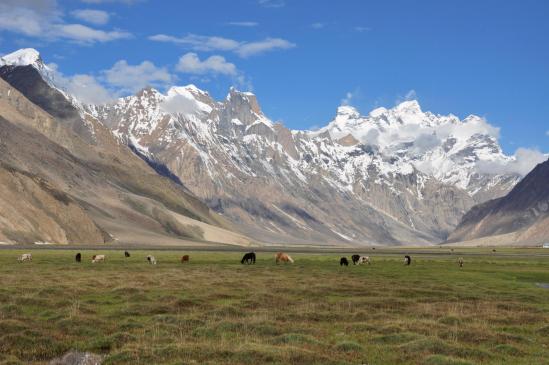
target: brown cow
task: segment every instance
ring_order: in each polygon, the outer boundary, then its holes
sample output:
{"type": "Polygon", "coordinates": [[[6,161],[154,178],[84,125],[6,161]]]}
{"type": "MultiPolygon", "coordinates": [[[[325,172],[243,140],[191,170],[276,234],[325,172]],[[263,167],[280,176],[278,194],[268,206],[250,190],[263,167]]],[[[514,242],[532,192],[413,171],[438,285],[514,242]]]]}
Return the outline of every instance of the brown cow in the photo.
{"type": "Polygon", "coordinates": [[[275,259],[276,264],[280,263],[278,262],[290,263],[294,263],[294,260],[288,255],[282,252],[280,252],[276,254],[275,259]]]}
{"type": "Polygon", "coordinates": [[[181,263],[189,262],[189,255],[185,255],[181,257],[181,263]]]}

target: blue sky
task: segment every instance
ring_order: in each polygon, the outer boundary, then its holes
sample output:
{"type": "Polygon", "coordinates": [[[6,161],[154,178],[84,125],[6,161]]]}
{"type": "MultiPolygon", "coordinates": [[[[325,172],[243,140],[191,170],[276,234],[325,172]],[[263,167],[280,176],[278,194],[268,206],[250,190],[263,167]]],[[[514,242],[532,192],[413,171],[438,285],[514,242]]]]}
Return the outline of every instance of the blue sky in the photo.
{"type": "Polygon", "coordinates": [[[46,63],[55,63],[60,71],[71,80],[90,83],[96,98],[130,93],[147,83],[162,89],[174,84],[181,85],[193,83],[221,100],[231,85],[255,91],[265,113],[273,120],[281,120],[290,128],[302,129],[325,125],[333,116],[338,105],[346,101],[364,113],[378,106],[389,107],[408,97],[417,97],[423,109],[443,114],[453,113],[461,117],[474,114],[486,117],[491,124],[500,128],[500,141],[506,153],[513,153],[519,146],[549,151],[549,2],[540,0],[412,1],[380,1],[244,0],[222,1],[84,0],[61,1],[46,0],[1,0],[0,5],[0,55],[26,46],[39,49],[46,63]]]}

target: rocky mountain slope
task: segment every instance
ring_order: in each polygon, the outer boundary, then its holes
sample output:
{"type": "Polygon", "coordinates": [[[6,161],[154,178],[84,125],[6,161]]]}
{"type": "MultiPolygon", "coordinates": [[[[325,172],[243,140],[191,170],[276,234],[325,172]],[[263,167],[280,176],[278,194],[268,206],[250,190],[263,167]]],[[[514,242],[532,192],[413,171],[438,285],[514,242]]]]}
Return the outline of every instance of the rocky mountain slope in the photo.
{"type": "Polygon", "coordinates": [[[129,148],[118,140],[102,123],[80,109],[72,98],[54,86],[48,76],[49,69],[34,50],[24,50],[0,59],[0,173],[0,241],[6,243],[52,242],[57,243],[89,243],[120,242],[146,244],[174,244],[189,240],[206,240],[246,245],[251,241],[247,237],[232,232],[230,223],[213,212],[183,186],[159,174],[129,148]]]}
{"type": "Polygon", "coordinates": [[[88,106],[86,110],[100,120],[125,142],[151,158],[163,163],[195,194],[250,235],[270,242],[292,242],[389,244],[438,242],[445,239],[458,223],[463,214],[475,204],[506,194],[521,178],[514,174],[484,174],[479,168],[481,162],[508,163],[513,159],[503,154],[495,137],[481,118],[472,116],[462,121],[452,115],[442,116],[422,111],[417,101],[407,101],[391,109],[378,108],[365,117],[349,106],[340,107],[333,121],[319,131],[292,131],[280,124],[274,123],[263,114],[255,95],[231,89],[225,100],[216,101],[206,92],[191,85],[183,87],[173,87],[164,94],[149,87],[134,95],[104,106],[88,106]]]}
{"type": "Polygon", "coordinates": [[[484,238],[487,243],[498,244],[513,244],[517,243],[528,244],[537,244],[549,242],[549,160],[538,165],[505,196],[500,198],[488,201],[472,208],[464,217],[456,229],[449,237],[448,242],[479,240],[484,238]]]}

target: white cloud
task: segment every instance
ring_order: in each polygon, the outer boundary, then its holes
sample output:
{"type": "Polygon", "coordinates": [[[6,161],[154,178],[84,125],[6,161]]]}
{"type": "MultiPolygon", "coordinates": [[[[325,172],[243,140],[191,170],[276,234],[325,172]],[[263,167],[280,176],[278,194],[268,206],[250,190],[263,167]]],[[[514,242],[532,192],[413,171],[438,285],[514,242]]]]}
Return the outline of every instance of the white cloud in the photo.
{"type": "Polygon", "coordinates": [[[226,38],[214,36],[204,36],[192,34],[182,37],[177,37],[161,34],[150,36],[149,39],[154,41],[165,42],[170,42],[187,46],[198,51],[232,51],[236,49],[240,46],[240,42],[226,38]]]}
{"type": "Polygon", "coordinates": [[[58,8],[56,0],[3,0],[0,4],[0,31],[7,31],[30,37],[38,38],[51,41],[61,39],[74,41],[78,43],[89,44],[97,42],[105,42],[132,37],[130,33],[118,30],[113,30],[109,31],[96,29],[80,24],[71,24],[64,21],[62,11],[58,8]]]}
{"type": "Polygon", "coordinates": [[[103,104],[116,98],[118,95],[114,92],[104,87],[94,76],[85,74],[78,74],[71,76],[66,76],[59,72],[56,64],[51,63],[47,65],[53,72],[55,81],[57,85],[64,89],[70,94],[80,101],[87,104],[103,104]]]}
{"type": "Polygon", "coordinates": [[[183,45],[196,51],[230,51],[235,53],[241,57],[247,57],[276,49],[287,49],[295,47],[295,44],[280,38],[267,38],[261,41],[249,42],[243,42],[227,38],[215,36],[206,36],[191,34],[182,37],[178,37],[162,34],[158,34],[149,37],[150,41],[167,42],[183,45]]]}
{"type": "Polygon", "coordinates": [[[296,46],[295,44],[283,39],[277,38],[266,38],[265,40],[247,43],[242,44],[236,51],[237,54],[244,58],[276,49],[288,49],[292,48],[296,46]]]}
{"type": "Polygon", "coordinates": [[[87,22],[92,24],[99,25],[103,25],[108,23],[110,16],[108,12],[100,10],[86,9],[79,9],[71,12],[71,15],[76,18],[87,22]]]}
{"type": "Polygon", "coordinates": [[[283,0],[259,0],[258,3],[260,5],[267,8],[280,8],[285,6],[285,1],[283,0]]]}
{"type": "Polygon", "coordinates": [[[175,81],[175,76],[170,73],[165,67],[158,67],[149,61],[144,61],[140,64],[136,65],[129,65],[126,60],[120,60],[114,64],[112,68],[108,70],[102,71],[106,81],[110,84],[118,88],[123,92],[131,92],[133,93],[147,86],[162,87],[168,86],[175,81]]]}
{"type": "Polygon", "coordinates": [[[88,104],[103,104],[116,98],[116,95],[111,92],[104,87],[92,76],[84,74],[78,74],[71,77],[67,86],[67,91],[81,101],[88,104]]]}
{"type": "Polygon", "coordinates": [[[549,129],[547,132],[546,130],[546,135],[549,136],[549,129]]]}
{"type": "Polygon", "coordinates": [[[311,24],[311,28],[316,29],[321,29],[325,27],[326,25],[326,23],[318,22],[316,22],[311,24]]]}
{"type": "Polygon", "coordinates": [[[54,27],[56,35],[82,43],[106,42],[121,39],[125,39],[133,37],[130,33],[121,31],[106,31],[94,29],[84,25],[78,24],[62,24],[54,27]]]}
{"type": "Polygon", "coordinates": [[[109,69],[101,71],[96,75],[78,74],[71,76],[66,76],[59,72],[56,64],[52,63],[47,65],[52,71],[54,80],[56,84],[82,102],[88,104],[103,104],[119,97],[130,93],[134,93],[147,86],[162,87],[170,86],[176,79],[175,75],[170,74],[166,68],[155,66],[151,61],[144,61],[140,64],[134,65],[129,65],[126,60],[119,60],[109,69]]]}
{"type": "Polygon", "coordinates": [[[183,55],[176,66],[176,71],[192,75],[197,75],[201,76],[201,81],[206,82],[205,76],[212,76],[223,75],[231,77],[234,83],[241,89],[249,91],[253,91],[253,86],[250,79],[232,63],[227,61],[224,57],[217,55],[213,55],[201,61],[199,57],[196,53],[190,52],[183,55]]]}
{"type": "Polygon", "coordinates": [[[237,21],[235,22],[231,22],[227,23],[228,25],[244,27],[255,27],[259,25],[259,23],[251,21],[237,21]]]}
{"type": "Polygon", "coordinates": [[[466,118],[459,124],[446,123],[437,128],[436,132],[441,138],[445,138],[451,135],[464,140],[470,138],[476,134],[481,134],[491,136],[498,140],[500,133],[500,128],[492,125],[484,118],[471,115],[466,118]]]}
{"type": "Polygon", "coordinates": [[[35,36],[46,33],[49,23],[60,21],[60,13],[57,8],[55,0],[32,1],[28,0],[6,0],[0,3],[0,30],[8,30],[28,36],[35,36]]]}
{"type": "Polygon", "coordinates": [[[355,26],[354,29],[357,32],[366,32],[371,30],[371,28],[369,27],[359,26],[355,26]]]}
{"type": "Polygon", "coordinates": [[[536,165],[547,160],[548,156],[536,149],[522,148],[518,148],[515,153],[510,162],[504,163],[500,161],[479,161],[477,167],[480,172],[496,174],[514,173],[523,176],[527,175],[536,165]]]}
{"type": "Polygon", "coordinates": [[[237,73],[237,69],[234,64],[226,61],[224,57],[217,55],[211,56],[201,61],[196,53],[187,53],[180,58],[176,68],[177,71],[191,74],[219,74],[235,76],[237,73]]]}

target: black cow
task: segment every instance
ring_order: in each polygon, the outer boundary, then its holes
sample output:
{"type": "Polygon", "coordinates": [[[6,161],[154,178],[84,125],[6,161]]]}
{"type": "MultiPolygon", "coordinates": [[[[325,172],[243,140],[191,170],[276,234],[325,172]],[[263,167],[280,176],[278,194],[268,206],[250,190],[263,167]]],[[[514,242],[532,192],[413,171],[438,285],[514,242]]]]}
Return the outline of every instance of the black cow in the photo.
{"type": "Polygon", "coordinates": [[[241,261],[241,264],[247,263],[248,264],[255,264],[256,258],[256,254],[253,252],[249,252],[244,255],[241,261]]]}
{"type": "Polygon", "coordinates": [[[81,262],[81,253],[77,253],[75,257],[75,261],[77,262],[81,262]]]}
{"type": "Polygon", "coordinates": [[[361,255],[355,254],[351,256],[353,264],[356,265],[358,262],[360,258],[360,256],[361,255]]]}
{"type": "Polygon", "coordinates": [[[409,255],[405,255],[404,259],[405,265],[410,265],[411,263],[411,257],[409,255]]]}
{"type": "Polygon", "coordinates": [[[340,260],[340,266],[348,266],[349,264],[349,263],[346,257],[341,257],[340,260]]]}
{"type": "Polygon", "coordinates": [[[127,251],[125,251],[124,254],[126,258],[130,257],[130,253],[127,251]]]}

